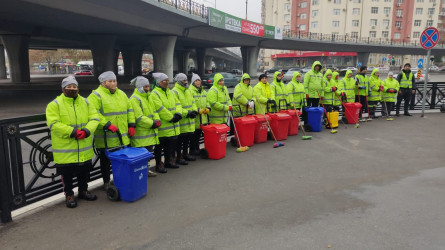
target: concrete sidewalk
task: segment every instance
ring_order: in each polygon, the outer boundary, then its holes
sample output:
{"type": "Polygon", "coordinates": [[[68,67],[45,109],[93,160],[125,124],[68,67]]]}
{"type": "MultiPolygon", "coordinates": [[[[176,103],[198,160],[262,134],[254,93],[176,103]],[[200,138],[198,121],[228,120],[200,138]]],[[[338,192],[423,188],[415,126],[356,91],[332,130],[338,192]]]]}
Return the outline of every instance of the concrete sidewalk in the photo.
{"type": "Polygon", "coordinates": [[[100,200],[93,202],[80,201],[77,209],[68,209],[61,203],[31,215],[19,218],[0,228],[0,245],[2,249],[217,249],[327,249],[329,244],[332,249],[443,249],[445,239],[442,232],[445,225],[445,197],[443,193],[445,185],[444,126],[445,114],[427,114],[424,119],[418,116],[396,118],[393,122],[380,119],[362,124],[359,128],[340,126],[338,134],[330,134],[328,130],[313,134],[312,141],[302,141],[300,135],[289,137],[285,147],[273,149],[271,141],[253,146],[248,152],[236,153],[234,148],[228,146],[227,157],[219,161],[201,160],[149,180],[148,195],[135,203],[113,202],[107,200],[103,191],[94,190],[100,200]]]}

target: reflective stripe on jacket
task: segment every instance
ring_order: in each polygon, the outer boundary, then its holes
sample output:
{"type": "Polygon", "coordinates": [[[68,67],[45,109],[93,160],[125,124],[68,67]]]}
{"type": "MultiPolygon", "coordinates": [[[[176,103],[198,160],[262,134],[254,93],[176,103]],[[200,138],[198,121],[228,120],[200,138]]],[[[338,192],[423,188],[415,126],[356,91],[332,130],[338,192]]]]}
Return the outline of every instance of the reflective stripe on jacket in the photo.
{"type": "Polygon", "coordinates": [[[159,144],[158,133],[158,129],[151,128],[153,124],[153,120],[160,120],[159,116],[154,110],[153,106],[149,102],[149,93],[139,93],[136,88],[134,92],[130,99],[129,99],[134,111],[136,124],[135,132],[135,136],[130,138],[131,146],[136,147],[145,147],[159,144]]]}
{"type": "Polygon", "coordinates": [[[177,113],[182,114],[182,109],[181,104],[174,94],[168,88],[164,89],[156,85],[155,87],[150,95],[149,102],[152,107],[154,107],[154,111],[158,113],[162,124],[158,129],[159,137],[167,137],[178,136],[180,133],[180,129],[179,122],[175,123],[170,122],[176,112],[177,113]]]}
{"type": "Polygon", "coordinates": [[[195,130],[195,118],[188,118],[186,117],[189,111],[197,111],[197,109],[194,98],[193,97],[191,92],[186,88],[182,86],[178,83],[175,83],[175,87],[171,90],[176,96],[177,100],[178,99],[182,106],[182,116],[183,118],[179,121],[180,129],[181,133],[187,133],[194,132],[195,130]]]}

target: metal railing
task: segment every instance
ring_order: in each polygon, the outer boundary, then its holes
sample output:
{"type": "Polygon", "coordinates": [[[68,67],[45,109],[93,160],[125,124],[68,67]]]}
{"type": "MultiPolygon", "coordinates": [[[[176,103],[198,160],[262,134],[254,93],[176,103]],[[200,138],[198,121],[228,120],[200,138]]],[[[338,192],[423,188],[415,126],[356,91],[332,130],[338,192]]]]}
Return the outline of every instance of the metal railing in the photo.
{"type": "Polygon", "coordinates": [[[190,0],[158,0],[159,2],[164,3],[171,6],[177,8],[175,9],[181,10],[190,14],[191,14],[202,17],[203,18],[207,18],[208,16],[208,10],[206,6],[203,5],[205,4],[200,4],[190,0]]]}

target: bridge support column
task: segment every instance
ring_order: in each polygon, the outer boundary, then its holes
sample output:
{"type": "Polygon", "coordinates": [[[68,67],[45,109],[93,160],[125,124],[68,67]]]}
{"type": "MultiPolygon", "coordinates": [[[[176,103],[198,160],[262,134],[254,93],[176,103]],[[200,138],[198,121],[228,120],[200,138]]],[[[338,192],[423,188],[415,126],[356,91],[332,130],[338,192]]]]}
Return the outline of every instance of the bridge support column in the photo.
{"type": "Polygon", "coordinates": [[[2,45],[0,45],[0,79],[6,79],[7,77],[6,67],[5,54],[4,46],[2,45]]]}
{"type": "Polygon", "coordinates": [[[174,50],[177,38],[176,36],[155,36],[150,39],[152,49],[154,64],[154,72],[160,72],[164,73],[169,77],[169,81],[172,82],[174,77],[173,72],[173,64],[174,50]]]}
{"type": "Polygon", "coordinates": [[[116,37],[112,35],[94,34],[90,34],[92,35],[88,35],[89,42],[92,53],[94,65],[94,75],[97,76],[106,71],[115,71],[117,63],[117,59],[115,56],[115,45],[116,37]]]}
{"type": "Polygon", "coordinates": [[[176,51],[176,56],[177,60],[178,68],[177,68],[180,73],[184,73],[187,74],[188,72],[188,62],[190,57],[191,51],[185,50],[186,51],[178,50],[180,51],[176,51]]]}
{"type": "Polygon", "coordinates": [[[224,70],[224,65],[225,61],[223,59],[217,58],[219,59],[214,59],[216,71],[219,72],[225,71],[224,70]]]}
{"type": "Polygon", "coordinates": [[[3,45],[5,46],[8,56],[10,68],[10,78],[13,83],[17,83],[30,82],[29,54],[29,37],[25,35],[3,35],[2,37],[3,45]]]}
{"type": "Polygon", "coordinates": [[[122,50],[122,54],[124,63],[124,75],[127,76],[140,76],[142,72],[141,73],[142,66],[142,62],[143,48],[130,46],[130,47],[125,48],[122,50]]]}
{"type": "Polygon", "coordinates": [[[205,64],[206,52],[206,48],[197,48],[196,51],[197,65],[198,69],[198,73],[200,77],[203,77],[205,73],[205,64]]]}
{"type": "Polygon", "coordinates": [[[210,56],[206,56],[205,59],[205,70],[207,71],[211,70],[210,71],[212,70],[212,65],[213,57],[210,56]]]}
{"type": "Polygon", "coordinates": [[[360,61],[362,65],[367,65],[368,63],[369,58],[370,54],[371,53],[365,52],[358,52],[357,55],[357,59],[356,66],[360,61]]]}
{"type": "Polygon", "coordinates": [[[118,62],[120,51],[121,50],[116,49],[113,51],[114,55],[113,53],[114,58],[113,56],[113,61],[117,62],[115,63],[113,72],[117,75],[118,75],[118,62]]]}
{"type": "Polygon", "coordinates": [[[257,75],[257,64],[259,52],[259,48],[257,47],[251,46],[247,47],[241,47],[241,52],[243,60],[243,71],[244,73],[248,73],[251,77],[256,77],[257,75]]]}

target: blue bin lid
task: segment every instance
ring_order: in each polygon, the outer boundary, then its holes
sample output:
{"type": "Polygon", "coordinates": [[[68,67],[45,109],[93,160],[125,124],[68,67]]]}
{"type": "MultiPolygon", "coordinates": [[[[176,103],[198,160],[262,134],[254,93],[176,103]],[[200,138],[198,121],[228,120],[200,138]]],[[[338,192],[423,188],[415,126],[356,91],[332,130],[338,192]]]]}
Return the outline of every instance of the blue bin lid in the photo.
{"type": "Polygon", "coordinates": [[[141,148],[127,147],[118,151],[110,152],[107,155],[109,159],[129,160],[137,159],[142,158],[152,158],[153,156],[154,155],[145,148],[141,148]]]}
{"type": "Polygon", "coordinates": [[[324,111],[325,110],[321,107],[308,107],[310,108],[306,108],[304,109],[308,112],[319,112],[323,113],[324,111]]]}

